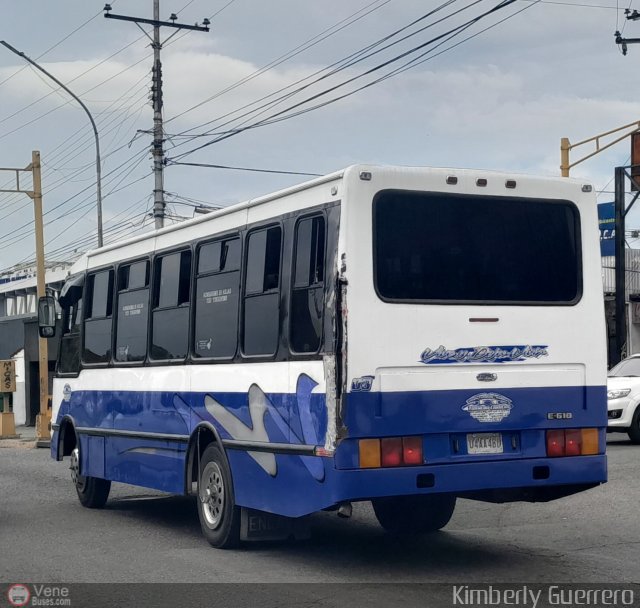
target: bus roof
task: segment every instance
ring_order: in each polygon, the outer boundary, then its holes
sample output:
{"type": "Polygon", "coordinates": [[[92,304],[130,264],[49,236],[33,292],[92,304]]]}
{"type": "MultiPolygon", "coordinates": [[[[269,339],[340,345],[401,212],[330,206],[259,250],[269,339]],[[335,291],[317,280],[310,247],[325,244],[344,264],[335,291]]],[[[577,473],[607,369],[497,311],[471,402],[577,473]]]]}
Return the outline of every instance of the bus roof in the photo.
{"type": "MultiPolygon", "coordinates": [[[[202,216],[106,245],[100,248],[89,251],[78,260],[69,271],[71,275],[91,268],[109,264],[122,259],[133,259],[137,256],[141,257],[155,250],[161,250],[194,239],[202,239],[209,235],[233,230],[246,223],[249,210],[265,204],[287,198],[354,175],[359,175],[362,171],[387,172],[397,175],[401,174],[432,173],[466,176],[494,176],[502,178],[516,178],[528,181],[543,181],[547,183],[557,181],[565,185],[583,186],[584,181],[565,178],[544,177],[483,170],[444,168],[387,166],[358,164],[293,186],[219,209],[202,216]],[[216,222],[216,231],[207,232],[208,222],[216,222]]],[[[300,198],[298,208],[316,205],[318,201],[305,203],[300,198]]]]}

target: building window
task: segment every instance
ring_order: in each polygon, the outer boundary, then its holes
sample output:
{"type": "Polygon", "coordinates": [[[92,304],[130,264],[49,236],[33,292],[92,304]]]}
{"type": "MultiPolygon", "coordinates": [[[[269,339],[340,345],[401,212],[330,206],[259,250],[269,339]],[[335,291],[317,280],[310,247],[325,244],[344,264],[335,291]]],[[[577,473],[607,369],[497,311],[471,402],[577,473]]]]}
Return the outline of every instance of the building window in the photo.
{"type": "Polygon", "coordinates": [[[231,238],[202,245],[198,252],[198,273],[196,281],[194,343],[194,356],[201,358],[231,359],[235,356],[237,348],[239,295],[240,283],[240,238],[231,238]]]}
{"type": "Polygon", "coordinates": [[[115,360],[119,362],[126,362],[143,361],[146,357],[149,298],[149,261],[143,261],[132,264],[127,264],[120,267],[118,273],[118,298],[115,360]]]}
{"type": "Polygon", "coordinates": [[[191,251],[183,251],[166,255],[156,258],[154,267],[151,358],[158,360],[184,359],[188,354],[190,284],[191,266],[191,251]]]}
{"type": "Polygon", "coordinates": [[[298,353],[314,353],[319,350],[322,336],[324,292],[325,254],[325,221],[323,216],[302,219],[297,225],[295,236],[295,265],[293,273],[293,287],[291,295],[291,305],[289,338],[292,351],[298,353]]]}
{"type": "Polygon", "coordinates": [[[279,300],[280,266],[282,231],[280,226],[250,232],[247,245],[243,328],[243,354],[250,356],[269,356],[276,354],[279,337],[279,300]]]}
{"type": "Polygon", "coordinates": [[[110,269],[88,275],[86,297],[84,338],[83,361],[88,364],[107,363],[111,360],[112,329],[112,322],[114,271],[110,269]]]}

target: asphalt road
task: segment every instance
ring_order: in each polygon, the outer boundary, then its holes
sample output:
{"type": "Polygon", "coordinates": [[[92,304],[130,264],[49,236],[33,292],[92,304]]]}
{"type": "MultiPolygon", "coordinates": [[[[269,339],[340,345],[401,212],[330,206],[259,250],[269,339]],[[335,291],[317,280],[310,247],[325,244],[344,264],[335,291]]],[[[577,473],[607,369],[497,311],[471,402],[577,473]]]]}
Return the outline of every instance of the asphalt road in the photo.
{"type": "Polygon", "coordinates": [[[201,536],[194,499],[162,495],[133,487],[114,484],[108,506],[102,511],[84,509],[77,500],[68,475],[67,464],[51,461],[47,450],[0,447],[0,581],[127,582],[423,582],[497,583],[628,582],[640,581],[640,450],[622,435],[610,437],[608,446],[610,482],[598,488],[548,504],[520,504],[496,505],[460,500],[453,519],[444,531],[425,538],[394,538],[386,535],[378,525],[368,504],[355,505],[353,518],[344,521],[331,512],[313,516],[311,541],[252,544],[235,552],[211,549],[201,536]]]}

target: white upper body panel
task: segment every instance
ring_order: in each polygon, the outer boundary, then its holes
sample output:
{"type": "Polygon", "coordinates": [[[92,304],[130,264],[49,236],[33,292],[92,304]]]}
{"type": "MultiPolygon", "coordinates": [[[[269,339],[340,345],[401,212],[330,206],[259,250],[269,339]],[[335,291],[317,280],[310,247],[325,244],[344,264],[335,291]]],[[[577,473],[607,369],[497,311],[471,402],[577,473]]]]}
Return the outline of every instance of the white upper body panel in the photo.
{"type": "MultiPolygon", "coordinates": [[[[477,373],[500,371],[498,379],[486,388],[529,386],[604,386],[606,382],[606,347],[596,197],[581,181],[563,178],[536,177],[473,170],[370,167],[371,180],[360,180],[359,167],[346,170],[340,244],[346,259],[346,277],[348,281],[348,380],[374,375],[373,389],[382,391],[478,388],[477,373]],[[377,295],[374,284],[373,203],[376,192],[394,190],[501,197],[561,200],[575,204],[578,210],[581,236],[582,286],[579,302],[569,305],[526,305],[444,304],[385,302],[377,295]],[[451,350],[514,345],[544,346],[546,352],[502,363],[467,360],[449,364],[426,365],[421,358],[426,349],[451,350]],[[447,185],[447,176],[457,176],[457,184],[447,185]],[[516,188],[505,188],[506,180],[515,180],[516,188]],[[477,186],[477,178],[487,179],[486,186],[477,186]],[[476,319],[493,319],[479,323],[476,319]]],[[[518,257],[518,251],[500,251],[499,255],[518,257]]],[[[500,243],[487,243],[487,247],[500,247],[500,243]]]]}

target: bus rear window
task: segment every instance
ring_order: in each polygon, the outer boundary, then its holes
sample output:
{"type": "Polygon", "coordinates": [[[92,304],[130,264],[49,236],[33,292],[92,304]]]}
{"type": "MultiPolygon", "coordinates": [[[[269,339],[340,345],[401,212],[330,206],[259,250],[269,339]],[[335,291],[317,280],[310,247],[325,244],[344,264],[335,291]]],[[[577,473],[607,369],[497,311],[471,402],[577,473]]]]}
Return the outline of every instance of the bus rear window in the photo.
{"type": "Polygon", "coordinates": [[[573,304],[581,297],[581,269],[579,216],[576,206],[566,201],[444,194],[406,191],[382,191],[374,198],[374,279],[377,292],[383,300],[405,302],[418,301],[422,302],[530,304],[534,305],[573,304]]]}

